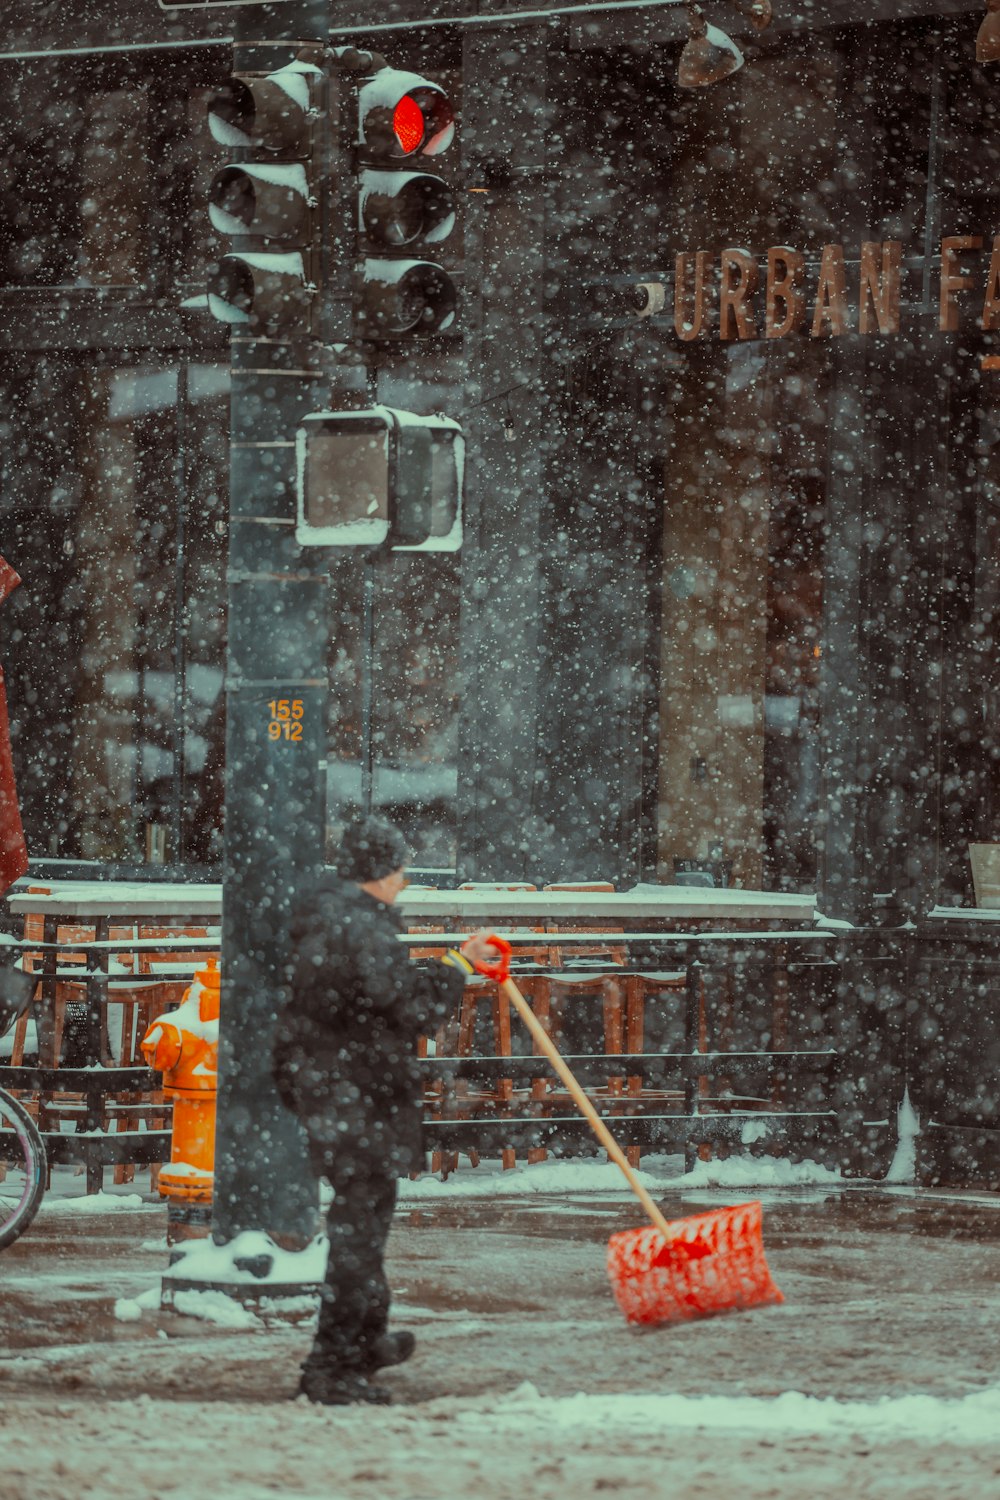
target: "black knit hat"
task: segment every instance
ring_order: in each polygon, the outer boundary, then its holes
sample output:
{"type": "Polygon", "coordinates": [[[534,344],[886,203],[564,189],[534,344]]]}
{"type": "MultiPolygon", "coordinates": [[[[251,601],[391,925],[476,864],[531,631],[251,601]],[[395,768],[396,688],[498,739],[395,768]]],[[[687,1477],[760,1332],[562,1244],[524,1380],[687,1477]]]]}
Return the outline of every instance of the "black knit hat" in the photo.
{"type": "Polygon", "coordinates": [[[410,854],[404,838],[392,824],[377,818],[365,818],[347,826],[343,834],[335,862],[338,873],[343,879],[363,883],[376,881],[405,866],[410,854]]]}

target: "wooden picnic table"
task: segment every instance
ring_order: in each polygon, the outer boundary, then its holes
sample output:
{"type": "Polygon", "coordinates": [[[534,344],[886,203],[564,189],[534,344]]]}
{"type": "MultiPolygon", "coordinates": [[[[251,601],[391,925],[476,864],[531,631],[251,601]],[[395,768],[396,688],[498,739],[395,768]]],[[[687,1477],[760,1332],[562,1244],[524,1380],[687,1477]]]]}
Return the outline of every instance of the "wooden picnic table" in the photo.
{"type": "MultiPolygon", "coordinates": [[[[814,895],[720,888],[643,885],[622,892],[497,890],[437,890],[416,886],[404,890],[397,904],[404,915],[414,919],[455,917],[457,926],[487,916],[524,920],[624,920],[666,922],[718,920],[810,923],[816,918],[814,895]]],[[[160,921],[165,925],[185,921],[222,919],[222,883],[93,881],[53,879],[30,891],[21,883],[7,897],[12,913],[35,913],[67,919],[160,921]]]]}
{"type": "Polygon", "coordinates": [[[83,955],[88,1019],[85,1067],[99,1067],[107,1064],[106,1009],[113,980],[121,975],[111,973],[113,955],[127,952],[220,951],[221,929],[218,936],[140,937],[142,927],[179,928],[195,925],[205,928],[221,920],[222,884],[64,880],[51,880],[33,886],[23,882],[7,895],[8,906],[14,915],[41,915],[44,924],[41,942],[27,941],[41,956],[41,992],[44,1000],[53,1000],[63,951],[83,955]],[[93,926],[93,940],[74,933],[65,944],[59,941],[60,927],[93,926]],[[133,928],[130,936],[111,938],[112,927],[133,928]]]}
{"type": "MultiPolygon", "coordinates": [[[[508,938],[516,952],[555,936],[570,965],[575,952],[603,944],[625,948],[629,968],[685,970],[713,952],[723,964],[743,948],[776,955],[785,943],[799,949],[821,950],[834,934],[818,920],[813,895],[696,887],[644,885],[622,892],[407,888],[397,903],[405,923],[423,930],[401,934],[402,946],[428,948],[458,944],[471,931],[486,926],[508,938]]],[[[146,1070],[109,1067],[105,1028],[116,954],[181,945],[191,951],[219,949],[218,938],[143,939],[137,935],[141,926],[174,927],[215,925],[221,921],[223,893],[221,883],[91,881],[52,879],[31,890],[23,882],[7,897],[11,913],[40,915],[44,920],[44,940],[24,945],[42,954],[44,990],[54,995],[61,949],[85,957],[88,1055],[82,1070],[39,1070],[39,1087],[84,1087],[88,1105],[82,1131],[65,1139],[67,1151],[87,1143],[88,1186],[99,1185],[102,1165],[127,1157],[129,1132],[100,1138],[101,1091],[147,1089],[151,1077],[146,1070]],[[91,926],[94,938],[62,945],[56,940],[60,927],[91,926]],[[114,927],[133,928],[133,936],[109,936],[114,927]]],[[[154,1153],[164,1145],[147,1139],[134,1143],[154,1153]]],[[[512,1066],[493,1058],[488,1066],[512,1066]]]]}
{"type": "Polygon", "coordinates": [[[559,922],[625,922],[666,926],[694,922],[788,923],[807,928],[817,917],[814,895],[717,888],[643,885],[623,892],[496,890],[435,890],[415,886],[404,890],[397,903],[407,921],[452,919],[457,926],[478,926],[486,919],[524,923],[532,921],[559,922]]]}
{"type": "Polygon", "coordinates": [[[121,971],[114,956],[127,953],[219,952],[220,936],[139,937],[140,928],[208,927],[220,921],[222,896],[221,884],[68,880],[21,882],[6,896],[9,910],[17,916],[39,915],[43,920],[42,939],[20,940],[24,951],[40,954],[39,1043],[52,1040],[57,984],[77,977],[84,986],[83,1056],[75,1067],[46,1066],[0,1068],[0,1083],[9,1088],[82,1093],[85,1106],[74,1133],[44,1132],[51,1162],[82,1155],[86,1164],[88,1192],[100,1189],[104,1166],[119,1162],[156,1162],[169,1157],[169,1131],[129,1129],[109,1134],[101,1126],[110,1096],[137,1097],[159,1088],[159,1079],[144,1066],[117,1066],[112,1059],[108,1040],[108,1008],[114,997],[114,983],[126,982],[131,993],[155,986],[168,977],[184,980],[191,965],[146,977],[121,971]],[[81,938],[78,932],[61,943],[60,928],[92,927],[94,938],[81,938]],[[133,928],[132,936],[110,938],[114,927],[133,928]],[[83,965],[68,966],[63,959],[69,954],[83,956],[83,965]]]}
{"type": "Polygon", "coordinates": [[[38,914],[69,922],[89,920],[105,926],[123,922],[157,923],[163,925],[217,922],[222,918],[222,883],[154,882],[134,882],[54,879],[36,882],[32,889],[22,881],[7,895],[7,903],[11,912],[19,915],[38,914]]]}

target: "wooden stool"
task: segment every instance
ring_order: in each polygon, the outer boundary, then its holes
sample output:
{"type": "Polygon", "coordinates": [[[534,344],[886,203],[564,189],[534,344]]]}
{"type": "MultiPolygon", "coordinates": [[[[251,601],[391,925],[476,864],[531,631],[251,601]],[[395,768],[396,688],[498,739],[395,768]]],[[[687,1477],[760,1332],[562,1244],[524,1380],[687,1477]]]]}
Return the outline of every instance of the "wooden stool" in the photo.
{"type": "MultiPolygon", "coordinates": [[[[481,1020],[482,1007],[488,1005],[493,1057],[509,1058],[513,1055],[510,1001],[495,981],[481,978],[467,982],[458,1015],[438,1033],[435,1044],[446,1049],[441,1055],[469,1058],[475,1057],[477,1022],[481,1020]]],[[[447,1096],[443,1085],[436,1085],[425,1096],[425,1102],[439,1112],[447,1107],[455,1108],[463,1119],[484,1115],[494,1118],[517,1118],[515,1086],[512,1077],[501,1077],[492,1084],[473,1090],[465,1079],[456,1081],[454,1091],[447,1096]]],[[[546,975],[519,975],[516,981],[530,1001],[541,985],[544,994],[547,981],[546,975]]],[[[447,1174],[457,1166],[458,1153],[434,1152],[431,1166],[447,1174]]],[[[516,1149],[509,1145],[501,1148],[501,1161],[504,1171],[516,1167],[516,1149]]],[[[469,1155],[474,1165],[478,1163],[478,1153],[470,1150],[469,1155]]],[[[428,1055],[425,1038],[422,1055],[428,1055]]]]}
{"type": "MultiPolygon", "coordinates": [[[[687,977],[684,970],[652,973],[632,973],[622,976],[619,982],[624,992],[625,1012],[625,1051],[630,1054],[641,1054],[645,1048],[647,1002],[661,996],[668,996],[683,1008],[686,998],[687,977]]],[[[630,1074],[624,1081],[624,1095],[629,1100],[684,1104],[684,1088],[646,1087],[642,1074],[630,1074]]],[[[625,1149],[630,1165],[638,1168],[641,1158],[641,1147],[637,1144],[628,1144],[625,1149]]],[[[699,1042],[700,1049],[704,1051],[704,1036],[702,1032],[699,1042]]],[[[620,1086],[623,1080],[617,1079],[615,1083],[620,1086]]]]}
{"type": "MultiPolygon", "coordinates": [[[[427,1057],[432,1040],[437,1055],[467,1058],[475,1056],[476,1025],[482,1003],[490,1003],[493,1049],[494,1056],[511,1056],[509,1003],[495,982],[482,978],[470,978],[466,983],[458,1013],[441,1028],[433,1039],[420,1038],[418,1054],[427,1057]]],[[[425,1090],[425,1107],[432,1111],[431,1118],[442,1118],[445,1108],[455,1109],[458,1118],[470,1119],[481,1113],[493,1113],[509,1104],[513,1094],[512,1079],[499,1079],[495,1086],[472,1089],[468,1080],[456,1080],[451,1091],[447,1090],[443,1080],[437,1080],[425,1090]]],[[[432,1170],[441,1172],[446,1177],[458,1167],[460,1152],[437,1150],[432,1153],[432,1170]]],[[[504,1149],[503,1164],[506,1169],[515,1165],[513,1150],[504,1149]]],[[[480,1158],[477,1150],[467,1151],[472,1166],[478,1166],[480,1158]]]]}
{"type": "MultiPolygon", "coordinates": [[[[568,950],[573,958],[588,959],[599,959],[614,965],[623,965],[628,961],[624,942],[617,944],[611,940],[591,945],[580,945],[575,943],[568,950]]],[[[621,923],[585,923],[560,921],[548,924],[547,929],[551,934],[570,933],[576,934],[592,932],[606,934],[623,930],[621,923]]],[[[614,893],[616,887],[610,882],[595,882],[560,883],[546,884],[542,890],[548,892],[585,892],[614,893]]],[[[555,968],[562,965],[564,957],[562,948],[556,942],[550,951],[550,962],[555,968]]]]}
{"type": "MultiPolygon", "coordinates": [[[[589,973],[551,972],[537,977],[530,1002],[539,1022],[563,1051],[564,1007],[574,996],[586,995],[600,1000],[603,1054],[621,1053],[624,1030],[625,998],[614,973],[598,970],[589,973]]],[[[571,1098],[554,1087],[549,1070],[532,1081],[531,1098],[536,1110],[544,1114],[556,1103],[561,1107],[572,1106],[571,1098]]],[[[609,1078],[605,1085],[589,1091],[593,1096],[607,1098],[616,1095],[615,1080],[609,1078]]],[[[529,1148],[528,1159],[529,1165],[547,1160],[546,1147],[529,1148]]],[[[537,1045],[532,1051],[538,1055],[537,1045]]]]}

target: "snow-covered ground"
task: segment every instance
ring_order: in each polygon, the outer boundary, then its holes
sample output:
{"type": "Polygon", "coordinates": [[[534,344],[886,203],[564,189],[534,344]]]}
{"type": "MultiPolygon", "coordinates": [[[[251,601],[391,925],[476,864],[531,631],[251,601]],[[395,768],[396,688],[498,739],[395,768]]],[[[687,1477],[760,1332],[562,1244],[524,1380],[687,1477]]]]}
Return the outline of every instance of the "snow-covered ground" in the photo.
{"type": "Polygon", "coordinates": [[[5,1412],[4,1496],[11,1500],[212,1500],[433,1500],[553,1500],[611,1495],[714,1500],[988,1500],[997,1494],[998,1400],[946,1410],[933,1403],[826,1409],[797,1396],[766,1403],[707,1398],[700,1403],[666,1395],[546,1398],[527,1383],[507,1396],[455,1401],[448,1397],[397,1409],[327,1410],[292,1404],[146,1400],[101,1403],[60,1399],[59,1406],[17,1399],[5,1412]]]}
{"type": "MultiPolygon", "coordinates": [[[[500,1194],[507,1196],[594,1194],[628,1196],[630,1191],[618,1167],[609,1161],[586,1158],[560,1161],[554,1160],[504,1171],[495,1161],[485,1161],[478,1167],[461,1170],[444,1181],[431,1174],[401,1184],[400,1201],[500,1194]]],[[[810,1160],[795,1163],[770,1157],[734,1156],[724,1159],[699,1162],[686,1174],[679,1156],[644,1156],[638,1179],[653,1193],[673,1193],[697,1186],[755,1190],[802,1185],[832,1186],[842,1181],[839,1173],[810,1160]]]]}
{"type": "Polygon", "coordinates": [[[617,1494],[719,1500],[812,1500],[816,1497],[934,1500],[1000,1495],[1000,1196],[847,1183],[820,1166],[737,1156],[683,1173],[678,1158],[643,1158],[643,1179],[670,1216],[757,1196],[764,1202],[765,1248],[785,1304],[700,1322],[641,1331],[625,1326],[603,1274],[608,1234],[643,1221],[616,1168],[596,1159],[546,1163],[505,1173],[491,1163],[404,1185],[389,1252],[397,1322],[418,1334],[415,1360],[387,1376],[392,1407],[324,1411],[291,1399],[309,1332],[219,1299],[215,1313],[201,1300],[196,1317],[158,1311],[159,1285],[166,1262],[164,1210],[150,1198],[146,1176],[88,1201],[81,1178],[60,1170],[33,1232],[0,1258],[1,1494],[4,1500],[202,1500],[258,1500],[275,1493],[310,1500],[448,1500],[475,1492],[480,1500],[617,1494]]]}
{"type": "MultiPolygon", "coordinates": [[[[453,1200],[457,1197],[505,1197],[594,1194],[604,1197],[630,1197],[630,1189],[617,1166],[599,1157],[555,1158],[531,1165],[520,1163],[505,1171],[496,1159],[485,1159],[474,1168],[463,1155],[458,1170],[445,1179],[429,1171],[415,1180],[405,1179],[398,1185],[401,1204],[424,1198],[453,1200]]],[[[765,1190],[798,1186],[835,1187],[844,1184],[840,1173],[811,1160],[793,1161],[764,1155],[740,1154],[698,1163],[686,1173],[680,1155],[645,1155],[637,1174],[642,1184],[654,1192],[675,1193],[698,1187],[765,1190]]],[[[87,1196],[84,1175],[71,1168],[57,1168],[41,1209],[50,1212],[91,1212],[138,1207],[151,1201],[144,1173],[133,1184],[113,1185],[108,1180],[102,1193],[87,1196]]]]}

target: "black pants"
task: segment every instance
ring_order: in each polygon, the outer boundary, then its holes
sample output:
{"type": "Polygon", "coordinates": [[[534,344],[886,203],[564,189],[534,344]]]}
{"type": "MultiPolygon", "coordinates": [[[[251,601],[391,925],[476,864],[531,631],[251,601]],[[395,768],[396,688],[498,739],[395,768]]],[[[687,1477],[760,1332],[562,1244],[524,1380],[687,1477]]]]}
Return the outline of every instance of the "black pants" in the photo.
{"type": "Polygon", "coordinates": [[[372,1344],[386,1331],[391,1297],[382,1262],[397,1195],[397,1177],[379,1170],[375,1164],[361,1174],[345,1176],[314,1143],[311,1157],[318,1175],[327,1176],[335,1190],[327,1216],[329,1252],[315,1341],[304,1368],[333,1374],[362,1375],[372,1372],[372,1344]]]}

